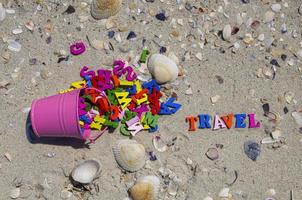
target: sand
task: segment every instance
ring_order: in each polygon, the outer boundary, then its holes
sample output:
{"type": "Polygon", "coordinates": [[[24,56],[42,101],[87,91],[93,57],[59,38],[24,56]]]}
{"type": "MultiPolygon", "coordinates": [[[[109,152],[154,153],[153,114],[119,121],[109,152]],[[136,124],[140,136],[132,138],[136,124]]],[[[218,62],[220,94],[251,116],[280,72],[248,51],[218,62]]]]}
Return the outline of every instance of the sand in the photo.
{"type": "Polygon", "coordinates": [[[203,12],[190,12],[184,8],[185,2],[178,3],[169,0],[149,2],[139,1],[124,1],[120,12],[115,17],[118,26],[111,29],[119,33],[118,28],[124,29],[121,33],[122,43],[107,37],[106,21],[92,19],[89,12],[89,3],[86,7],[79,1],[57,1],[58,5],[46,0],[40,4],[41,10],[37,10],[38,4],[34,1],[2,1],[8,9],[14,10],[15,14],[8,14],[0,24],[0,53],[7,51],[11,57],[7,60],[0,58],[0,79],[8,81],[10,85],[0,89],[1,111],[0,138],[0,199],[10,199],[10,190],[21,187],[20,197],[27,199],[60,199],[61,191],[71,186],[68,175],[74,166],[84,160],[94,158],[99,159],[103,166],[101,176],[94,182],[100,190],[93,189],[89,192],[84,192],[80,198],[77,191],[71,199],[86,199],[115,200],[128,198],[127,190],[137,178],[143,175],[156,175],[160,177],[161,185],[158,199],[193,200],[201,200],[207,196],[217,200],[220,189],[228,187],[234,199],[260,200],[269,197],[268,190],[273,188],[276,193],[273,197],[279,200],[289,199],[296,200],[302,199],[302,157],[301,135],[299,129],[291,115],[293,111],[301,109],[301,62],[293,53],[300,49],[301,33],[301,16],[298,12],[299,1],[276,1],[283,6],[280,12],[275,14],[274,31],[263,23],[264,14],[275,1],[252,1],[246,5],[239,1],[229,1],[228,6],[222,1],[187,1],[198,8],[202,6],[203,12]],[[71,82],[80,80],[79,71],[85,65],[95,69],[107,66],[116,58],[122,58],[132,63],[145,46],[153,53],[159,52],[159,44],[166,47],[179,58],[179,65],[185,75],[178,78],[172,86],[183,108],[175,114],[161,117],[158,124],[160,128],[156,134],[168,142],[177,137],[174,145],[163,153],[155,150],[152,144],[153,133],[140,132],[135,139],[144,145],[147,150],[153,150],[159,160],[149,162],[148,166],[134,173],[124,174],[118,166],[112,154],[112,148],[117,140],[125,138],[117,131],[105,134],[93,144],[83,145],[80,141],[68,139],[53,139],[33,144],[28,141],[25,133],[28,109],[34,99],[56,94],[59,90],[68,88],[71,82]],[[254,113],[261,124],[260,129],[201,130],[190,132],[184,117],[204,113],[211,114],[238,113],[254,113]],[[287,142],[274,149],[271,144],[261,144],[261,155],[254,162],[246,156],[243,149],[244,142],[250,139],[255,140],[259,143],[264,138],[270,136],[264,131],[269,119],[263,115],[261,99],[266,99],[270,106],[270,110],[281,114],[279,126],[287,142]],[[69,55],[69,46],[76,41],[81,40],[88,44],[87,37],[113,43],[114,50],[97,50],[88,45],[87,49],[84,53],[78,56],[69,56],[68,60],[58,63],[58,56],[54,53],[64,49],[69,55]],[[239,32],[231,37],[230,42],[223,41],[217,34],[227,23],[235,27],[236,20],[235,15],[246,11],[246,20],[250,17],[261,22],[259,28],[253,29],[241,24],[239,32]],[[166,181],[170,179],[161,177],[159,168],[169,168],[181,180],[176,195],[168,195],[166,181]],[[271,67],[270,60],[276,58],[280,66],[276,68],[276,76],[274,80],[263,77],[257,77],[257,70],[266,65],[271,67]],[[219,159],[214,162],[205,156],[207,149],[217,144],[224,145],[219,151],[219,159]],[[256,39],[260,33],[264,33],[266,38],[273,35],[276,40],[270,48],[266,48],[256,39]],[[22,46],[21,51],[15,52],[8,50],[6,39],[17,39],[22,46]],[[183,26],[175,23],[181,39],[171,36],[172,27],[170,23],[173,18],[183,20],[183,26]],[[149,15],[151,9],[156,13],[164,9],[168,17],[167,21],[160,21],[149,15]],[[247,46],[241,39],[249,32],[255,39],[253,43],[247,46]],[[284,99],[284,93],[289,91],[294,93],[294,100],[287,104],[284,99]],[[272,55],[272,50],[277,50],[287,55],[287,61],[282,61],[279,55],[272,55]],[[125,39],[130,31],[134,31],[138,37],[131,42],[125,39]],[[36,27],[30,32],[23,24],[31,20],[36,27]],[[67,8],[71,4],[77,12],[70,14],[62,14],[67,8]],[[17,35],[12,34],[12,30],[20,26],[24,32],[17,35]],[[233,54],[231,46],[237,41],[241,47],[233,54]],[[280,33],[282,23],[287,24],[287,34],[280,33]],[[48,20],[53,28],[47,35],[45,28],[48,20]],[[220,99],[212,105],[210,97],[219,95],[220,99]],[[129,47],[131,51],[126,53],[121,52],[119,47],[129,47]],[[185,95],[189,83],[194,94],[185,95]],[[195,20],[197,28],[192,28],[188,19],[195,20]],[[28,64],[31,58],[37,58],[37,63],[33,65],[28,64]],[[78,16],[88,16],[87,20],[81,23],[78,16]],[[195,56],[199,51],[202,55],[202,60],[198,60],[195,56]],[[221,76],[224,81],[221,85],[215,76],[221,76]],[[295,60],[292,66],[286,64],[289,59],[295,60]],[[194,34],[194,39],[190,40],[184,36],[194,34]],[[290,110],[286,115],[282,110],[285,106],[290,110]],[[51,35],[51,43],[47,44],[45,39],[51,35]],[[184,59],[187,53],[191,54],[190,59],[184,59]],[[11,157],[11,162],[6,158],[7,152],[11,157]],[[297,36],[293,37],[292,30],[296,30],[297,36]],[[187,164],[188,158],[192,160],[192,165],[187,164]],[[205,35],[206,41],[202,39],[201,32],[205,35]],[[235,174],[235,170],[238,176],[234,184],[235,174]],[[221,5],[224,12],[218,12],[221,5]],[[201,49],[199,43],[206,44],[201,49]],[[295,195],[291,199],[290,191],[295,195]],[[141,13],[136,13],[139,8],[141,13]],[[142,44],[144,38],[146,42],[142,44]]]}

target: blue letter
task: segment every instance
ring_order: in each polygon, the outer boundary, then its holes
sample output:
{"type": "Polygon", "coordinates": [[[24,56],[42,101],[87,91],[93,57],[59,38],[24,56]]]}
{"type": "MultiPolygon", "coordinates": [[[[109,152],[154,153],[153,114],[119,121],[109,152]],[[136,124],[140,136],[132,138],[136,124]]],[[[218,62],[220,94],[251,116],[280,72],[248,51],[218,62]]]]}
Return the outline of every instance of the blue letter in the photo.
{"type": "Polygon", "coordinates": [[[246,114],[236,114],[234,115],[236,119],[235,129],[236,128],[245,128],[246,126],[245,122],[244,121],[246,117],[246,114]]]}
{"type": "Polygon", "coordinates": [[[206,115],[201,114],[199,116],[198,114],[199,120],[199,128],[202,129],[207,128],[211,128],[211,126],[209,122],[211,118],[209,115],[205,114],[206,115]]]}

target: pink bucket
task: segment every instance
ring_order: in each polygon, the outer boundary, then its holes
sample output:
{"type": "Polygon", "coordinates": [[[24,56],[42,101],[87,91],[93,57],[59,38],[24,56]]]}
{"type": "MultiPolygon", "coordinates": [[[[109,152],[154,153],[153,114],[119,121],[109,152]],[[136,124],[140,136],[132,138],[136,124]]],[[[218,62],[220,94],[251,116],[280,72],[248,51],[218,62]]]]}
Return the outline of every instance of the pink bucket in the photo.
{"type": "Polygon", "coordinates": [[[79,98],[79,94],[81,90],[73,90],[73,91],[61,94],[59,94],[40,99],[34,100],[31,107],[31,120],[32,128],[36,136],[41,137],[71,137],[85,140],[89,138],[83,136],[80,129],[78,111],[79,98]]]}

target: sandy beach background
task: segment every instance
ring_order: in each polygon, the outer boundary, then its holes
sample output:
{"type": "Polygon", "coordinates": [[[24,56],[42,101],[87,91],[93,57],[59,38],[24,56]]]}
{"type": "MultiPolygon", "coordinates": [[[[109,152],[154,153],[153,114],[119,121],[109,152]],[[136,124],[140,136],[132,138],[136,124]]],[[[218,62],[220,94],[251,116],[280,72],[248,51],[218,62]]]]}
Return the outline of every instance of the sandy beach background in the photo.
{"type": "Polygon", "coordinates": [[[72,199],[122,200],[128,197],[127,191],[138,176],[145,175],[155,175],[160,177],[161,185],[158,199],[193,200],[201,200],[208,196],[214,199],[220,199],[219,192],[224,188],[229,188],[232,195],[229,199],[259,200],[271,197],[277,200],[302,200],[302,156],[301,133],[291,113],[301,108],[302,95],[300,50],[301,46],[301,23],[302,15],[297,11],[302,1],[258,0],[243,3],[239,0],[209,1],[182,1],[160,0],[148,1],[124,0],[120,12],[112,18],[105,20],[96,20],[91,17],[89,10],[91,1],[67,1],[53,0],[35,1],[1,1],[6,11],[6,17],[0,23],[0,79],[1,83],[0,96],[1,105],[0,142],[0,199],[10,199],[11,190],[21,188],[19,199],[61,199],[62,190],[70,190],[69,173],[75,165],[86,159],[97,158],[102,164],[102,172],[89,193],[73,191],[72,199]],[[83,145],[80,141],[55,139],[33,144],[28,141],[25,134],[28,111],[33,99],[57,94],[59,90],[68,88],[71,82],[80,80],[79,71],[85,65],[95,69],[102,67],[109,68],[114,59],[121,58],[134,65],[135,58],[140,55],[144,47],[152,53],[159,53],[161,47],[167,47],[165,55],[174,54],[179,60],[178,66],[182,73],[173,84],[166,85],[168,94],[175,92],[182,107],[176,114],[160,117],[158,134],[168,143],[175,142],[167,151],[161,153],[155,150],[152,141],[153,134],[144,131],[135,136],[136,140],[145,146],[147,150],[155,152],[158,160],[148,162],[144,168],[134,173],[123,173],[119,168],[112,154],[112,148],[117,140],[125,138],[117,131],[105,134],[92,145],[83,145]],[[260,129],[200,130],[190,133],[184,117],[204,113],[212,115],[230,113],[254,113],[261,124],[260,129]],[[269,137],[269,118],[264,116],[262,106],[264,102],[269,103],[270,111],[280,113],[278,125],[286,141],[280,144],[261,144],[261,153],[255,162],[245,155],[243,147],[245,141],[252,139],[259,143],[264,138],[269,137]],[[171,170],[180,180],[179,186],[175,195],[168,194],[166,182],[168,177],[163,177],[160,171],[162,168],[171,170]],[[87,44],[86,52],[78,56],[69,55],[69,45],[80,40],[87,44]],[[219,33],[227,24],[240,28],[238,32],[230,37],[230,41],[223,40],[219,33]],[[281,5],[281,10],[275,13],[272,23],[264,23],[266,11],[272,11],[271,6],[276,3],[281,5]],[[208,148],[218,146],[219,158],[213,162],[205,154],[208,148]],[[20,52],[8,49],[8,42],[11,38],[22,45],[20,52]],[[269,69],[276,69],[274,79],[259,72],[265,65],[269,69]],[[104,48],[94,49],[87,40],[96,39],[101,44],[105,44],[104,48]],[[164,10],[168,20],[160,21],[154,15],[164,10]],[[121,39],[109,39],[107,35],[111,30],[120,35],[121,39]],[[246,13],[243,17],[243,23],[238,25],[237,13],[246,13]],[[125,39],[131,30],[138,36],[132,40],[125,39]],[[76,11],[70,14],[64,13],[70,4],[76,11]],[[35,25],[32,31],[24,26],[31,21],[35,25]],[[213,103],[210,98],[219,94],[219,100],[213,103]],[[276,59],[279,66],[272,67],[271,59],[276,59]],[[293,94],[289,102],[284,98],[289,92],[293,94]],[[13,29],[22,28],[22,33],[14,34],[13,29]],[[261,33],[265,35],[264,42],[257,39],[261,33]],[[112,27],[108,29],[108,20],[114,21],[112,27]],[[105,49],[110,42],[113,49],[105,49]],[[280,59],[282,54],[287,56],[285,60],[280,59]],[[255,24],[251,25],[256,19],[260,24],[255,24]],[[234,184],[235,174],[239,175],[234,184]],[[289,110],[284,113],[284,106],[289,110]]]}

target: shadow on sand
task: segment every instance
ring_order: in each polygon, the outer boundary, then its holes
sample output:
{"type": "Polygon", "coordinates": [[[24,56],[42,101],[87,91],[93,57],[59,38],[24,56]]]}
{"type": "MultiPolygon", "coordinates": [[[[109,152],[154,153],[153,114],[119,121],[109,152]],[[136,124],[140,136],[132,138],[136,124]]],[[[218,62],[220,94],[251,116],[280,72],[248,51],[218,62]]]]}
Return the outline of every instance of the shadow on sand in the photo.
{"type": "Polygon", "coordinates": [[[26,135],[29,142],[33,144],[44,144],[62,146],[70,146],[76,149],[83,148],[89,148],[89,144],[86,143],[86,141],[74,138],[66,138],[56,137],[58,138],[50,137],[46,137],[40,138],[35,135],[32,129],[30,116],[30,112],[27,117],[26,124],[26,128],[25,126],[26,131],[26,135]]]}

